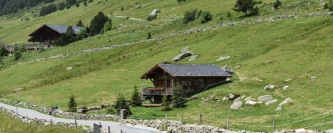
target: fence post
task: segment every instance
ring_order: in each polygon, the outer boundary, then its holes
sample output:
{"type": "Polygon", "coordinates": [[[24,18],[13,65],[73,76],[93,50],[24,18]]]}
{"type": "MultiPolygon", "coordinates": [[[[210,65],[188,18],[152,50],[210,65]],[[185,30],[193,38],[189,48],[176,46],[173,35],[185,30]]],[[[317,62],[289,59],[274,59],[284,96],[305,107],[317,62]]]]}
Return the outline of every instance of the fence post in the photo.
{"type": "Polygon", "coordinates": [[[51,124],[50,124],[52,127],[52,120],[51,118],[50,121],[51,124]]]}
{"type": "Polygon", "coordinates": [[[199,119],[199,125],[202,125],[202,114],[200,114],[199,117],[200,121],[199,119]]]}
{"type": "Polygon", "coordinates": [[[77,128],[77,122],[75,117],[75,124],[77,128]]]}
{"type": "Polygon", "coordinates": [[[275,122],[275,118],[273,118],[273,127],[272,125],[273,129],[273,132],[271,133],[274,133],[276,129],[275,125],[276,127],[275,122]]]}
{"type": "Polygon", "coordinates": [[[181,125],[183,125],[183,115],[181,115],[180,124],[181,125]]]}
{"type": "Polygon", "coordinates": [[[227,123],[226,121],[227,127],[227,131],[229,131],[229,125],[230,127],[229,122],[229,116],[227,116],[227,123]]]}
{"type": "Polygon", "coordinates": [[[111,133],[110,128],[110,126],[108,126],[108,133],[111,133]]]}

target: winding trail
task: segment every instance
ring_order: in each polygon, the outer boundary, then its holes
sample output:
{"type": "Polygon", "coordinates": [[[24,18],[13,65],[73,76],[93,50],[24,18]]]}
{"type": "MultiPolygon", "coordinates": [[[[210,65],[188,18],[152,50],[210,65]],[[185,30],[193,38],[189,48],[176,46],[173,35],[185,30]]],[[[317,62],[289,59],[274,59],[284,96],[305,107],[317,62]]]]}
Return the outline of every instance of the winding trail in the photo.
{"type": "MultiPolygon", "coordinates": [[[[90,128],[93,128],[93,125],[94,123],[99,124],[99,122],[102,126],[102,129],[104,129],[107,131],[109,125],[112,133],[119,133],[122,131],[128,133],[160,133],[156,129],[147,127],[135,126],[124,125],[117,122],[110,121],[96,120],[76,120],[77,124],[79,125],[83,124],[82,125],[90,126],[90,128]]],[[[34,110],[17,107],[17,111],[19,115],[27,117],[31,119],[35,119],[35,118],[39,119],[52,120],[52,122],[56,122],[75,123],[75,120],[73,119],[67,119],[55,117],[38,112],[34,110]]],[[[6,108],[7,109],[12,110],[16,112],[16,107],[6,104],[0,102],[0,107],[6,108]]]]}

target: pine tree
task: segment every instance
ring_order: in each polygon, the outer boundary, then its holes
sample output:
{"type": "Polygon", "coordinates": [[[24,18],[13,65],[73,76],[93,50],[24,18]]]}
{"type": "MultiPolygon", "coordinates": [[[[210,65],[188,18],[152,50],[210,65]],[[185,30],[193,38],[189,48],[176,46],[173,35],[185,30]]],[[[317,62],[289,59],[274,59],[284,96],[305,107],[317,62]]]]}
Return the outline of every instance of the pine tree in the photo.
{"type": "Polygon", "coordinates": [[[183,87],[177,82],[175,88],[174,86],[173,91],[172,102],[174,107],[179,108],[184,107],[186,101],[184,95],[183,91],[183,87]]]}
{"type": "Polygon", "coordinates": [[[132,106],[136,107],[137,106],[141,106],[142,105],[142,101],[138,90],[136,85],[134,88],[134,90],[132,96],[131,102],[132,106]]]}
{"type": "Polygon", "coordinates": [[[82,21],[80,19],[79,21],[76,25],[76,26],[83,27],[84,27],[84,25],[82,21]]]}
{"type": "Polygon", "coordinates": [[[148,34],[147,39],[151,39],[151,32],[148,32],[148,34]]]}
{"type": "Polygon", "coordinates": [[[163,95],[161,109],[163,111],[168,111],[172,109],[170,106],[171,104],[169,99],[167,95],[163,95]]]}
{"type": "Polygon", "coordinates": [[[110,20],[107,16],[105,16],[103,12],[99,12],[92,20],[90,24],[90,29],[92,34],[95,35],[101,33],[104,27],[104,25],[106,22],[110,20]]]}
{"type": "Polygon", "coordinates": [[[126,109],[129,113],[130,115],[131,113],[129,106],[126,101],[126,100],[122,94],[121,94],[119,95],[118,95],[114,108],[116,109],[118,114],[120,114],[120,110],[122,109],[126,109]]]}
{"type": "Polygon", "coordinates": [[[68,105],[69,109],[69,111],[74,112],[76,111],[77,103],[76,103],[74,95],[71,95],[68,105]]]}

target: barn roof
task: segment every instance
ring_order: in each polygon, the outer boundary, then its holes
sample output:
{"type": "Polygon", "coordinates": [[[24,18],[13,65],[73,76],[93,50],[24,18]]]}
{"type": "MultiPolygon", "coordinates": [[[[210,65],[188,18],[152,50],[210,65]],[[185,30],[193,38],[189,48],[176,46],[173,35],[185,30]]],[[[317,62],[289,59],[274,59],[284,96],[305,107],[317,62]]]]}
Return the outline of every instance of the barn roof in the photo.
{"type": "MultiPolygon", "coordinates": [[[[36,33],[45,28],[49,28],[59,33],[59,34],[66,33],[68,26],[62,25],[49,24],[45,24],[39,28],[29,35],[30,36],[32,36],[36,33]]],[[[75,34],[78,34],[83,27],[76,26],[72,26],[72,28],[75,34]]]]}
{"type": "Polygon", "coordinates": [[[159,69],[161,69],[165,71],[165,72],[169,74],[173,77],[231,77],[231,75],[220,68],[213,64],[158,64],[156,65],[143,75],[141,77],[142,79],[146,79],[147,78],[155,71],[159,69]]]}

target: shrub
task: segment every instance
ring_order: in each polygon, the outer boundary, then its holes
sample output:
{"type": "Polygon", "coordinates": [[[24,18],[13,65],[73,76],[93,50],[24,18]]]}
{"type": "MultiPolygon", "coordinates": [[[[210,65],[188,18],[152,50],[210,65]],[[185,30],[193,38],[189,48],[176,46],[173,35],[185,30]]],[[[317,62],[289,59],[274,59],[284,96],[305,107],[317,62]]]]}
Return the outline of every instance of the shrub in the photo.
{"type": "Polygon", "coordinates": [[[191,9],[193,10],[189,10],[185,11],[183,19],[183,23],[186,24],[191,22],[195,20],[196,18],[197,13],[197,9],[191,9]]]}
{"type": "Polygon", "coordinates": [[[22,52],[25,52],[26,50],[25,45],[22,44],[20,48],[21,53],[22,52]]]}
{"type": "Polygon", "coordinates": [[[283,3],[279,0],[275,0],[277,1],[273,3],[273,6],[275,10],[279,8],[278,7],[283,3]]]}
{"type": "Polygon", "coordinates": [[[207,22],[213,19],[213,16],[212,15],[209,11],[205,11],[201,13],[200,16],[200,21],[202,24],[207,22]]]}
{"type": "Polygon", "coordinates": [[[15,58],[13,59],[17,60],[21,58],[22,56],[21,51],[16,51],[14,55],[15,58]]]}
{"type": "Polygon", "coordinates": [[[177,0],[178,3],[185,2],[187,0],[177,0]]]}
{"type": "Polygon", "coordinates": [[[331,0],[328,1],[330,2],[326,3],[325,2],[324,9],[328,9],[329,11],[333,11],[333,1],[331,0]]]}

